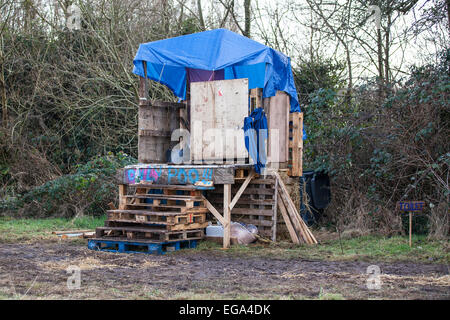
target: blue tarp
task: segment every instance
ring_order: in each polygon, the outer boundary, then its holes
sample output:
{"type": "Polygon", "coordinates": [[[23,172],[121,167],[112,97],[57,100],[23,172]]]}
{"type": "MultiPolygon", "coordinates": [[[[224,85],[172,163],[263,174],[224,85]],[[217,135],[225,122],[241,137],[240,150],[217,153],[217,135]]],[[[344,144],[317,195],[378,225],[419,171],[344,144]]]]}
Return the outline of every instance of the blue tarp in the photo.
{"type": "Polygon", "coordinates": [[[134,65],[133,73],[144,77],[143,61],[147,61],[147,77],[164,84],[172,90],[175,95],[184,100],[186,96],[186,85],[187,69],[198,69],[211,71],[224,70],[224,79],[249,78],[249,89],[258,88],[263,88],[263,97],[275,96],[277,90],[283,91],[290,95],[290,112],[300,112],[300,108],[289,57],[273,49],[248,38],[225,29],[216,29],[193,34],[141,44],[133,61],[134,65]]]}
{"type": "Polygon", "coordinates": [[[254,163],[255,171],[257,174],[261,173],[261,169],[265,167],[267,161],[266,157],[265,142],[268,136],[267,129],[268,129],[267,120],[263,108],[256,108],[249,117],[244,117],[245,145],[248,151],[250,156],[254,163]]]}

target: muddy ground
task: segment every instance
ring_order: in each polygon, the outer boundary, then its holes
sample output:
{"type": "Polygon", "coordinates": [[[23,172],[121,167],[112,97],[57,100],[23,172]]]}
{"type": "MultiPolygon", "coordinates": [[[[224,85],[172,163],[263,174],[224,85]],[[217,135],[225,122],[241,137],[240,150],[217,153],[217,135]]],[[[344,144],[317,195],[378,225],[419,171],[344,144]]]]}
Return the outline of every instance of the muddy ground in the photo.
{"type": "Polygon", "coordinates": [[[196,299],[308,299],[329,298],[360,299],[450,299],[450,280],[448,265],[405,263],[382,263],[350,261],[342,262],[304,260],[300,258],[287,259],[234,255],[218,250],[207,251],[191,250],[184,250],[161,256],[142,254],[122,254],[91,251],[82,243],[63,242],[26,243],[24,244],[0,244],[0,298],[27,299],[196,299]],[[367,285],[367,266],[376,264],[381,268],[380,284],[381,288],[377,290],[368,290],[367,285]],[[81,288],[69,290],[67,286],[68,275],[66,268],[72,265],[81,268],[81,288]]]}

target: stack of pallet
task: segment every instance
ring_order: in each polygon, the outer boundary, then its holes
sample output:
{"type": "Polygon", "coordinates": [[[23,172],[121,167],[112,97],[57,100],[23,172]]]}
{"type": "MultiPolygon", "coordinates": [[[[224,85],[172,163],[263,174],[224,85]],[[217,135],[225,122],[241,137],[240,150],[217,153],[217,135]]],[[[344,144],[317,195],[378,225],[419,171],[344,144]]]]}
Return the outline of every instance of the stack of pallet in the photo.
{"type": "Polygon", "coordinates": [[[116,249],[110,251],[122,251],[117,248],[123,247],[125,251],[132,246],[134,252],[136,245],[141,245],[144,251],[153,249],[160,253],[168,247],[172,247],[175,250],[182,247],[191,247],[196,244],[196,240],[204,239],[204,229],[208,224],[206,217],[207,209],[200,191],[191,186],[173,185],[134,185],[132,190],[127,191],[127,186],[119,185],[119,208],[106,211],[108,216],[104,227],[97,227],[95,239],[90,241],[95,249],[109,249],[111,244],[115,245],[116,249]],[[109,243],[113,240],[117,243],[109,243]]]}

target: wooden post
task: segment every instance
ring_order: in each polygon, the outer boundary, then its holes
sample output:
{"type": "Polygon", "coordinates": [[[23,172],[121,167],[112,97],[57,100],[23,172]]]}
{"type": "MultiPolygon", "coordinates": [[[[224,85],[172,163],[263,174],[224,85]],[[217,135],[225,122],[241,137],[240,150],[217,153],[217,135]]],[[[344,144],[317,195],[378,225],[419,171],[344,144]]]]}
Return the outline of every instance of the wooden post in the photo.
{"type": "Polygon", "coordinates": [[[231,195],[231,184],[225,184],[224,187],[223,212],[224,218],[226,225],[224,226],[223,247],[224,248],[229,248],[230,244],[231,228],[231,213],[230,209],[231,195]]]}
{"type": "Polygon", "coordinates": [[[272,230],[272,241],[275,242],[276,242],[277,227],[277,219],[278,209],[277,211],[278,205],[278,179],[275,179],[275,183],[274,200],[273,214],[272,219],[273,223],[272,230]]]}
{"type": "Polygon", "coordinates": [[[413,213],[409,212],[409,246],[412,247],[412,214],[413,213]]]}
{"type": "Polygon", "coordinates": [[[299,116],[299,143],[298,141],[299,156],[298,154],[299,159],[298,172],[299,176],[302,176],[303,174],[303,113],[300,113],[299,116]]]}
{"type": "Polygon", "coordinates": [[[147,65],[145,61],[143,61],[144,77],[139,77],[139,105],[147,105],[148,101],[147,102],[148,94],[148,88],[147,83],[148,85],[147,76],[147,65]]]}
{"type": "Polygon", "coordinates": [[[121,184],[119,186],[119,204],[118,209],[122,210],[126,209],[126,197],[125,197],[127,193],[127,185],[121,184]]]}

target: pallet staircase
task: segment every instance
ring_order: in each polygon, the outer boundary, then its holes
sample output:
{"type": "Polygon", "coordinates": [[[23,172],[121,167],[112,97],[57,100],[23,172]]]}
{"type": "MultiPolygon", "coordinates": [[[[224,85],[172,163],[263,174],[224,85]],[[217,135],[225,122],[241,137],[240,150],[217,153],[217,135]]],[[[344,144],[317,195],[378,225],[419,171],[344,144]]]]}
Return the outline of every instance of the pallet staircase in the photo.
{"type": "MultiPolygon", "coordinates": [[[[119,185],[119,208],[113,208],[107,211],[107,218],[103,227],[96,228],[96,234],[91,243],[103,244],[109,241],[116,244],[117,251],[121,252],[132,245],[129,243],[139,243],[144,247],[148,244],[161,244],[159,248],[163,248],[162,244],[173,243],[179,244],[172,246],[175,250],[185,247],[184,242],[204,239],[204,229],[209,224],[206,220],[207,209],[201,191],[192,186],[174,185],[140,184],[132,186],[119,185]],[[118,242],[125,243],[119,246],[118,242]]],[[[160,253],[162,249],[147,250],[160,253]]],[[[108,251],[114,250],[108,247],[108,251]]]]}

